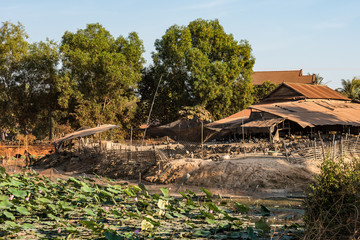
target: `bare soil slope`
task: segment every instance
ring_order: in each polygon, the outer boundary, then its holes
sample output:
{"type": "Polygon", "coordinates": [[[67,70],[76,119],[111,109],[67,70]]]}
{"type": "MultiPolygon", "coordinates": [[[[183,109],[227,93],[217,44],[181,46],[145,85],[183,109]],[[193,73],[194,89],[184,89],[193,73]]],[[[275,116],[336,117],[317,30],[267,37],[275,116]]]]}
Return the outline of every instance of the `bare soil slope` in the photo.
{"type": "Polygon", "coordinates": [[[190,185],[206,187],[213,187],[223,189],[238,191],[260,191],[279,190],[299,192],[303,191],[309,183],[313,182],[313,175],[318,172],[318,168],[312,163],[293,164],[286,161],[286,158],[282,157],[252,156],[253,157],[239,158],[221,161],[206,161],[198,159],[176,160],[168,163],[163,167],[152,173],[149,172],[149,176],[145,179],[151,182],[166,183],[183,181],[190,185]]]}
{"type": "Polygon", "coordinates": [[[117,179],[139,179],[139,175],[144,180],[156,184],[175,184],[176,189],[182,185],[203,187],[210,189],[218,189],[229,194],[238,194],[242,192],[256,192],[260,193],[273,192],[285,193],[295,192],[302,193],[305,189],[307,185],[313,181],[313,176],[320,170],[316,167],[316,163],[305,161],[297,164],[288,162],[286,158],[281,156],[270,156],[258,154],[245,157],[236,157],[221,161],[217,161],[197,159],[183,159],[173,160],[155,165],[151,164],[147,165],[134,163],[129,163],[119,162],[107,159],[102,155],[80,155],[76,156],[69,154],[58,155],[52,154],[38,162],[36,168],[41,169],[54,168],[60,171],[67,172],[92,174],[92,173],[117,179]]]}

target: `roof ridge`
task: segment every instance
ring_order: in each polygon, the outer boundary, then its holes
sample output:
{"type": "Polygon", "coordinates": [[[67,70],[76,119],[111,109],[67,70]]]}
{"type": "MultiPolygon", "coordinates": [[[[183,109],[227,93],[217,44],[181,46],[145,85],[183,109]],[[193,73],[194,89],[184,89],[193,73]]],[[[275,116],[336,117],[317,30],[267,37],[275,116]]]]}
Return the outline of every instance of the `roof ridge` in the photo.
{"type": "Polygon", "coordinates": [[[253,73],[260,72],[299,72],[303,69],[298,69],[300,70],[267,70],[253,71],[253,73]]]}

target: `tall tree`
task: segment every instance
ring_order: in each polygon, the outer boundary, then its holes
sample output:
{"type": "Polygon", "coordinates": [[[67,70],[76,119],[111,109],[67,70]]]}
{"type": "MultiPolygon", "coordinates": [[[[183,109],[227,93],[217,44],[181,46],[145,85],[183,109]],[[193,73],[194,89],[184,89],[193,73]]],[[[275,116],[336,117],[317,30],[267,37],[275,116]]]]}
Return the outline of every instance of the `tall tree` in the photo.
{"type": "Polygon", "coordinates": [[[26,56],[28,47],[28,43],[26,40],[28,37],[22,24],[18,23],[17,25],[9,22],[3,22],[0,31],[0,113],[1,128],[8,128],[8,130],[15,130],[17,123],[13,112],[11,88],[16,85],[14,80],[19,73],[21,68],[20,66],[22,61],[26,56]]]}
{"type": "Polygon", "coordinates": [[[342,94],[351,99],[359,99],[360,97],[360,79],[355,77],[351,80],[347,80],[343,79],[341,80],[343,88],[339,89],[342,94]]]}
{"type": "Polygon", "coordinates": [[[179,117],[178,112],[185,106],[203,106],[217,119],[223,117],[240,110],[252,103],[250,77],[255,60],[251,54],[251,48],[248,42],[243,40],[239,42],[235,40],[232,34],[227,34],[217,20],[205,20],[199,19],[191,22],[186,26],[172,25],[162,37],[155,42],[156,52],[152,54],[153,65],[145,69],[143,80],[140,85],[140,94],[144,103],[150,105],[151,101],[160,78],[162,79],[154,107],[154,117],[164,122],[168,122],[179,117]]]}
{"type": "Polygon", "coordinates": [[[26,40],[27,38],[24,28],[19,22],[17,25],[5,21],[0,30],[0,113],[0,121],[2,126],[16,132],[27,134],[33,131],[36,126],[41,123],[41,119],[45,118],[46,123],[51,103],[56,102],[53,89],[57,75],[56,68],[59,59],[57,47],[52,41],[29,44],[26,40]]]}
{"type": "Polygon", "coordinates": [[[67,109],[71,115],[75,117],[77,127],[82,126],[93,126],[106,123],[115,123],[127,128],[130,123],[136,108],[137,98],[134,93],[141,78],[141,71],[144,61],[142,54],[144,50],[142,42],[136,33],[130,33],[127,39],[121,36],[115,39],[103,26],[98,24],[88,24],[86,29],[80,29],[75,33],[67,32],[63,35],[60,49],[62,53],[62,61],[63,63],[62,74],[58,87],[62,93],[59,99],[61,106],[67,109]]]}

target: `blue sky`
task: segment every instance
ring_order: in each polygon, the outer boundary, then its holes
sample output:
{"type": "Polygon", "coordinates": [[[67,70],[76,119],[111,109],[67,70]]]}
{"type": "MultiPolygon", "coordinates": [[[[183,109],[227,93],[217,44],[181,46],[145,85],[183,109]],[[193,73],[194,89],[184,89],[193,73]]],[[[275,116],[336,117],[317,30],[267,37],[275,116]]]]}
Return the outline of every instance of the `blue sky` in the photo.
{"type": "Polygon", "coordinates": [[[207,19],[218,19],[227,33],[232,33],[237,40],[246,39],[252,46],[253,54],[256,59],[254,70],[286,70],[303,69],[303,73],[319,73],[331,88],[341,87],[341,79],[351,79],[355,76],[360,76],[360,1],[354,0],[335,1],[329,0],[306,0],[302,1],[288,0],[199,0],[184,0],[180,1],[162,0],[116,0],[64,0],[60,1],[44,0],[0,0],[0,21],[21,22],[30,37],[29,41],[42,41],[47,38],[60,42],[61,38],[65,31],[74,31],[85,28],[86,24],[99,22],[115,37],[120,35],[127,36],[129,32],[136,31],[144,42],[147,64],[151,63],[151,52],[155,50],[154,45],[155,40],[161,37],[171,25],[186,25],[191,21],[198,18],[207,19]]]}

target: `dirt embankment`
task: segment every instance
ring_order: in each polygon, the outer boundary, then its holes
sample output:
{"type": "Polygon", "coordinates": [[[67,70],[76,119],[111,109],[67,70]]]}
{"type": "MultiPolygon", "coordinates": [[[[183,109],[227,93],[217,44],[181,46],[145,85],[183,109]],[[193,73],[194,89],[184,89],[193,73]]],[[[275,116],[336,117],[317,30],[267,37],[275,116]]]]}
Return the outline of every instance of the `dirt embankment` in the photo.
{"type": "Polygon", "coordinates": [[[292,164],[286,161],[286,158],[278,157],[274,157],[252,156],[254,157],[238,158],[221,161],[206,161],[197,159],[185,160],[183,159],[170,162],[161,168],[153,172],[149,172],[145,179],[151,182],[167,183],[183,181],[191,185],[224,189],[249,191],[278,190],[282,189],[286,191],[303,191],[307,185],[313,181],[313,175],[318,172],[318,168],[310,163],[296,164],[292,164]]]}
{"type": "Polygon", "coordinates": [[[68,153],[63,154],[53,154],[48,156],[37,163],[35,167],[39,169],[54,168],[60,171],[78,173],[96,174],[117,179],[139,179],[139,175],[144,180],[152,183],[161,184],[174,184],[177,186],[185,185],[202,187],[212,189],[219,189],[228,193],[245,192],[303,192],[307,185],[313,181],[313,175],[318,173],[318,169],[313,162],[289,163],[283,156],[252,155],[245,157],[236,157],[226,160],[218,161],[195,159],[181,159],[158,163],[155,165],[150,163],[122,162],[107,158],[103,154],[75,155],[68,153]]]}

